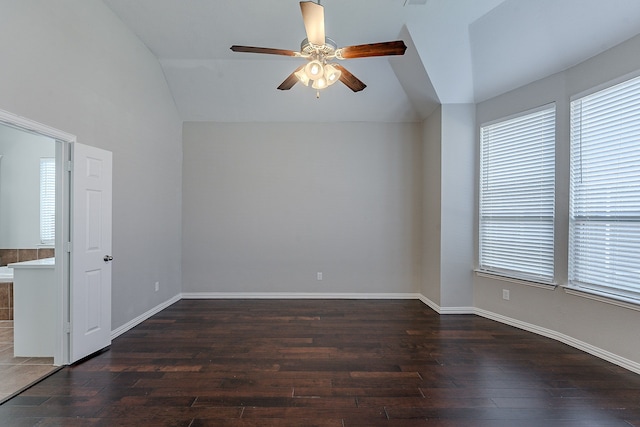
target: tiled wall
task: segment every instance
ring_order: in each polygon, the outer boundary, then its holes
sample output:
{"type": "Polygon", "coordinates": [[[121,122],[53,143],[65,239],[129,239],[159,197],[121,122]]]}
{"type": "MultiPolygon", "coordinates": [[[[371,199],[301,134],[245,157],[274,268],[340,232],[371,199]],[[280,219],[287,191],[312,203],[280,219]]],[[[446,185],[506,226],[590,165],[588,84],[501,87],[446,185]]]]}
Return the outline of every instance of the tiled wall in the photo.
{"type": "Polygon", "coordinates": [[[53,257],[54,255],[54,248],[38,248],[36,249],[0,249],[0,266],[5,266],[11,263],[20,262],[53,257]]]}
{"type": "Polygon", "coordinates": [[[0,283],[0,320],[13,320],[13,284],[9,282],[10,283],[0,283]]]}
{"type": "MultiPolygon", "coordinates": [[[[55,253],[53,248],[38,248],[36,249],[0,249],[0,266],[4,266],[11,263],[20,262],[53,257],[55,253]]],[[[13,320],[13,283],[9,282],[10,283],[0,283],[0,320],[13,320]]]]}

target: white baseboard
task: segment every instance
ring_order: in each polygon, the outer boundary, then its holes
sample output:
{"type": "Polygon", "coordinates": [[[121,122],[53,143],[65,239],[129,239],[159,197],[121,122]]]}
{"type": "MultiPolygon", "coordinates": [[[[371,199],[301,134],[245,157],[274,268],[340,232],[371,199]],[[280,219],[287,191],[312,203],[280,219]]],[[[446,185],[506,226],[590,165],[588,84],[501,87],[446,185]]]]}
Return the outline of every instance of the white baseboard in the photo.
{"type": "Polygon", "coordinates": [[[532,324],[481,309],[475,308],[474,311],[477,315],[543,336],[553,339],[612,363],[636,373],[640,374],[640,363],[625,358],[582,341],[576,339],[568,335],[532,324]]]}
{"type": "Polygon", "coordinates": [[[439,314],[475,314],[475,307],[442,307],[437,304],[420,293],[417,298],[432,309],[439,314]]]}
{"type": "Polygon", "coordinates": [[[428,298],[421,294],[418,294],[418,299],[437,313],[440,314],[441,310],[440,306],[428,298]]]}
{"type": "Polygon", "coordinates": [[[166,301],[162,303],[142,314],[134,319],[119,327],[111,331],[111,338],[112,340],[126,332],[141,323],[145,320],[158,313],[181,299],[181,295],[179,294],[166,301]]]}
{"type": "Polygon", "coordinates": [[[447,314],[475,314],[475,308],[473,307],[441,307],[440,310],[440,314],[446,315],[447,314]]]}
{"type": "Polygon", "coordinates": [[[183,299],[419,299],[420,294],[414,293],[326,293],[268,292],[263,293],[249,292],[187,292],[181,294],[183,299]]]}

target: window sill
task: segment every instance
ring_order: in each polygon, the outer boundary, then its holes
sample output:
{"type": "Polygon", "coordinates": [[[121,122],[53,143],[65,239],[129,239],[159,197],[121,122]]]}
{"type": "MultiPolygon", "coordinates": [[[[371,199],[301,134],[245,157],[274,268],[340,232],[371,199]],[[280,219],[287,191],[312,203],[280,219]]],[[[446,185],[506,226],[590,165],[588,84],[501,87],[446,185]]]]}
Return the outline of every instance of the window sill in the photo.
{"type": "Polygon", "coordinates": [[[554,283],[546,283],[512,277],[496,273],[479,270],[475,270],[475,274],[479,277],[487,278],[504,281],[512,283],[534,287],[549,290],[555,290],[558,285],[554,283]]]}
{"type": "Polygon", "coordinates": [[[640,311],[640,301],[628,298],[620,297],[610,294],[589,289],[567,286],[563,288],[567,294],[585,298],[633,310],[640,311]]]}

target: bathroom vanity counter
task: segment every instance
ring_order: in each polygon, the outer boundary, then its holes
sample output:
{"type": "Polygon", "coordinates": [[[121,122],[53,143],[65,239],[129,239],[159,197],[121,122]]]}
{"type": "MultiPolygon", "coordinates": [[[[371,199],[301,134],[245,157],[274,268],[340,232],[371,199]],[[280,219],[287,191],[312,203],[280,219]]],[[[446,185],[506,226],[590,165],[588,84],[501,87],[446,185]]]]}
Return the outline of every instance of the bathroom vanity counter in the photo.
{"type": "Polygon", "coordinates": [[[8,265],[9,268],[13,268],[15,275],[15,270],[26,269],[51,269],[55,268],[55,257],[50,257],[52,258],[47,258],[35,260],[13,263],[8,265]]]}
{"type": "Polygon", "coordinates": [[[55,257],[37,260],[9,264],[8,267],[13,269],[14,319],[14,357],[54,357],[55,297],[56,293],[55,278],[55,257]]]}

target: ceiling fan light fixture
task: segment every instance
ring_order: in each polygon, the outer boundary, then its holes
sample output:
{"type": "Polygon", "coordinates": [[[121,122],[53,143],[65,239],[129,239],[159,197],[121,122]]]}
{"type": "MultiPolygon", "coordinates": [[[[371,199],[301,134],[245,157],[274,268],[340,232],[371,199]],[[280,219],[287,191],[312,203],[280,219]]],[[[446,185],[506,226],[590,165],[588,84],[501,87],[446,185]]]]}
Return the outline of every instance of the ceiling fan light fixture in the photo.
{"type": "Polygon", "coordinates": [[[342,74],[340,70],[335,67],[331,64],[326,64],[324,68],[324,75],[329,86],[333,84],[340,79],[341,75],[342,74]]]}
{"type": "Polygon", "coordinates": [[[326,88],[328,86],[328,82],[327,81],[324,77],[321,77],[316,80],[313,81],[312,88],[317,89],[317,90],[326,88]]]}
{"type": "Polygon", "coordinates": [[[310,81],[309,77],[307,75],[304,70],[305,69],[302,69],[294,73],[294,74],[296,77],[303,85],[308,86],[310,81]]]}
{"type": "Polygon", "coordinates": [[[315,80],[323,76],[324,70],[322,63],[316,59],[311,61],[305,66],[304,71],[309,80],[315,80]]]}

